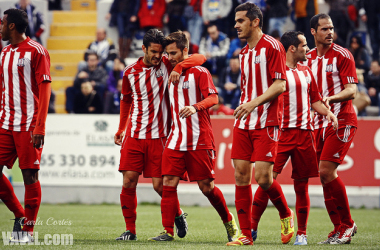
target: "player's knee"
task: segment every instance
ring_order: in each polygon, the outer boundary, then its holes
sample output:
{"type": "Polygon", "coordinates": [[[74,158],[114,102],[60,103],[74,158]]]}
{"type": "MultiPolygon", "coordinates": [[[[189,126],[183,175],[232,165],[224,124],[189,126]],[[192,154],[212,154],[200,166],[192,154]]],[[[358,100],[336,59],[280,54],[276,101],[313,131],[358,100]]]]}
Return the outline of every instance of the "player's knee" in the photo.
{"type": "Polygon", "coordinates": [[[272,183],[269,178],[268,176],[255,176],[256,181],[259,186],[263,189],[266,190],[270,187],[272,183]]]}
{"type": "Polygon", "coordinates": [[[34,183],[38,182],[38,170],[36,169],[24,169],[26,170],[22,170],[23,179],[25,184],[28,185],[34,184],[34,183]]]}
{"type": "Polygon", "coordinates": [[[157,185],[153,185],[154,190],[161,196],[162,196],[163,188],[163,187],[164,186],[160,185],[155,184],[157,185]]]}
{"type": "Polygon", "coordinates": [[[248,185],[250,182],[250,176],[245,172],[240,171],[236,170],[235,171],[235,180],[238,185],[248,185]]]}

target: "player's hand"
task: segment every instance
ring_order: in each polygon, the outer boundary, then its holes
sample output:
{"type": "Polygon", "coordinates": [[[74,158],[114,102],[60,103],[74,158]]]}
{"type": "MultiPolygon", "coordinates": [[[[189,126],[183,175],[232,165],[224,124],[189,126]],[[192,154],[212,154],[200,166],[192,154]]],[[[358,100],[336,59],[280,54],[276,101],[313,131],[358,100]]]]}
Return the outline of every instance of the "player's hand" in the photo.
{"type": "Polygon", "coordinates": [[[331,107],[329,103],[330,101],[329,97],[323,97],[322,101],[326,107],[330,110],[331,110],[331,107]]]}
{"type": "Polygon", "coordinates": [[[247,119],[248,115],[257,107],[253,101],[249,102],[248,102],[241,105],[236,108],[233,115],[236,116],[234,117],[240,120],[243,119],[243,120],[247,119]]]}
{"type": "Polygon", "coordinates": [[[44,144],[44,135],[37,134],[33,134],[32,137],[33,148],[42,148],[42,147],[44,144]]]}
{"type": "Polygon", "coordinates": [[[192,106],[186,106],[180,110],[179,114],[180,118],[186,118],[190,116],[195,113],[196,113],[196,109],[192,106]]]}
{"type": "Polygon", "coordinates": [[[168,82],[170,83],[168,84],[172,83],[176,84],[179,83],[180,75],[179,73],[173,70],[170,75],[169,78],[168,82]]]}
{"type": "Polygon", "coordinates": [[[338,127],[338,122],[336,117],[330,110],[326,116],[327,119],[329,123],[332,122],[333,128],[335,131],[338,127]]]}
{"type": "Polygon", "coordinates": [[[109,14],[108,12],[105,17],[106,20],[110,20],[111,16],[110,12],[109,14]]]}
{"type": "Polygon", "coordinates": [[[123,139],[125,135],[125,132],[123,131],[119,131],[115,134],[114,139],[115,144],[121,146],[122,144],[123,139]]]}

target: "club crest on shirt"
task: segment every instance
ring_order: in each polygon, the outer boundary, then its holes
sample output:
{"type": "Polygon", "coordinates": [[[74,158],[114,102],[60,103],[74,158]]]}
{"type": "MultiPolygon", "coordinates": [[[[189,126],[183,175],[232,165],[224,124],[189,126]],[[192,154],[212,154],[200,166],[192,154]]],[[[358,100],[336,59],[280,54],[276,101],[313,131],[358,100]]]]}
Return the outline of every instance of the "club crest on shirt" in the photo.
{"type": "Polygon", "coordinates": [[[156,78],[162,77],[163,75],[163,73],[161,69],[158,69],[156,72],[156,78]]]}
{"type": "Polygon", "coordinates": [[[27,62],[29,62],[29,59],[27,58],[21,58],[19,59],[18,60],[17,66],[19,67],[24,67],[27,62]]]}
{"type": "Polygon", "coordinates": [[[326,72],[333,72],[333,64],[328,64],[326,67],[326,72]]]}
{"type": "Polygon", "coordinates": [[[308,84],[311,83],[311,77],[308,75],[305,76],[306,81],[308,84]]]}
{"type": "Polygon", "coordinates": [[[255,56],[255,61],[254,62],[255,64],[259,64],[261,61],[260,56],[255,56]]]}
{"type": "Polygon", "coordinates": [[[187,82],[184,82],[182,88],[185,89],[189,89],[190,88],[189,83],[189,81],[185,81],[187,82]]]}

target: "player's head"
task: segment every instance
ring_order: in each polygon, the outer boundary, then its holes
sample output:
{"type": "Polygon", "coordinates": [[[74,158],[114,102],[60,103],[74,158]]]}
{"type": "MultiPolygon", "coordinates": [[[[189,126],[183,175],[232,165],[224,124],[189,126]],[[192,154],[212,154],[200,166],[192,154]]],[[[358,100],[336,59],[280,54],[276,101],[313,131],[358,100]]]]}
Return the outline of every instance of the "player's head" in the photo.
{"type": "Polygon", "coordinates": [[[5,11],[1,23],[1,29],[2,41],[6,41],[10,40],[14,33],[23,34],[24,34],[28,25],[28,17],[26,12],[22,10],[12,8],[5,11]]]}
{"type": "Polygon", "coordinates": [[[248,2],[245,3],[240,5],[235,8],[235,21],[236,23],[234,27],[235,27],[238,33],[238,38],[240,39],[244,38],[245,39],[251,37],[255,29],[260,29],[261,31],[263,24],[263,16],[261,11],[259,7],[256,5],[252,3],[248,2]]]}
{"type": "Polygon", "coordinates": [[[302,61],[307,61],[306,54],[309,50],[306,39],[303,32],[297,31],[290,31],[284,33],[280,40],[283,45],[285,50],[287,53],[287,57],[291,57],[297,62],[302,61]]]}
{"type": "Polygon", "coordinates": [[[164,34],[160,31],[157,29],[151,29],[144,35],[142,49],[144,53],[144,63],[148,66],[156,66],[160,63],[164,49],[163,48],[164,38],[164,34]]]}
{"type": "Polygon", "coordinates": [[[178,31],[170,34],[165,38],[165,48],[168,55],[169,60],[172,65],[173,66],[178,65],[177,64],[185,59],[188,55],[189,41],[186,36],[182,31],[178,31]]]}
{"type": "Polygon", "coordinates": [[[310,21],[311,31],[311,32],[314,37],[316,45],[321,44],[327,46],[331,45],[333,43],[334,27],[331,19],[329,15],[323,13],[313,16],[310,21]]]}

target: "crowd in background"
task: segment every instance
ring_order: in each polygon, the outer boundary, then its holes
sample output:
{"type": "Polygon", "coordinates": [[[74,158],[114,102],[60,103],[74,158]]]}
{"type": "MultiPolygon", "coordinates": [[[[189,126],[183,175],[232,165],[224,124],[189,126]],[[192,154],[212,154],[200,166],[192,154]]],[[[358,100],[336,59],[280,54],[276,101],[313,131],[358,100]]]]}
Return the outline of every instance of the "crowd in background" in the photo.
{"type": "MultiPolygon", "coordinates": [[[[68,88],[66,110],[70,113],[118,113],[119,96],[123,64],[125,58],[129,57],[136,58],[143,55],[141,49],[143,35],[148,29],[155,28],[162,30],[167,34],[179,30],[185,31],[190,41],[190,53],[199,53],[205,55],[207,60],[204,66],[211,72],[220,97],[220,103],[209,113],[229,115],[239,104],[240,90],[240,73],[238,57],[241,48],[245,46],[246,41],[238,39],[234,27],[235,7],[247,0],[114,0],[106,17],[110,27],[116,27],[119,35],[117,52],[113,43],[107,37],[104,29],[98,29],[95,41],[89,45],[84,57],[85,61],[81,62],[78,67],[78,73],[72,87],[68,88]],[[76,107],[76,105],[87,105],[86,109],[76,107]],[[91,92],[82,89],[92,88],[91,92]]],[[[358,115],[366,115],[365,106],[370,105],[380,108],[380,70],[379,57],[380,35],[380,5],[377,0],[325,0],[329,7],[329,13],[334,24],[334,42],[350,50],[355,59],[359,81],[358,91],[365,101],[357,101],[358,115]],[[358,31],[361,22],[365,24],[366,31],[358,31]]],[[[248,0],[259,6],[263,13],[264,19],[263,32],[272,36],[277,39],[293,25],[296,30],[304,32],[310,49],[314,47],[314,39],[310,31],[310,18],[320,12],[318,8],[318,0],[248,0]]]]}

